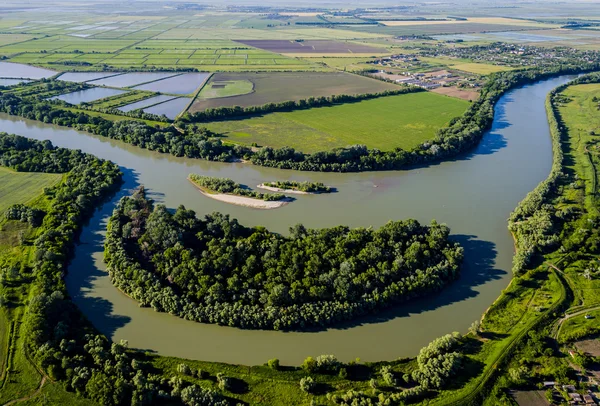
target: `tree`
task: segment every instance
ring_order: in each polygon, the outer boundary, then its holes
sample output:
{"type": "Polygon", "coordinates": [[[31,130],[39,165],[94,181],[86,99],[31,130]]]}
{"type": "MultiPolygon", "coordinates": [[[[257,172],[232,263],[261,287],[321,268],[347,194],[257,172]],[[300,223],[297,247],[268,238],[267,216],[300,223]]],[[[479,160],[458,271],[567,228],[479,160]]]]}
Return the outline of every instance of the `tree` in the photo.
{"type": "Polygon", "coordinates": [[[469,328],[469,332],[472,334],[477,336],[479,333],[481,326],[481,321],[479,320],[475,320],[471,325],[469,328]]]}
{"type": "Polygon", "coordinates": [[[316,388],[316,384],[313,379],[312,377],[305,377],[300,380],[300,389],[305,392],[308,393],[314,393],[314,392],[316,388]]]}
{"type": "Polygon", "coordinates": [[[191,375],[191,369],[187,364],[183,363],[179,364],[178,363],[177,370],[178,372],[185,375],[191,375]]]}
{"type": "Polygon", "coordinates": [[[316,371],[317,369],[317,363],[313,358],[309,356],[304,361],[301,367],[307,372],[311,373],[316,371]]]}
{"type": "Polygon", "coordinates": [[[275,358],[270,360],[269,360],[267,364],[268,364],[268,367],[274,370],[278,370],[280,366],[280,362],[279,359],[275,358]]]}

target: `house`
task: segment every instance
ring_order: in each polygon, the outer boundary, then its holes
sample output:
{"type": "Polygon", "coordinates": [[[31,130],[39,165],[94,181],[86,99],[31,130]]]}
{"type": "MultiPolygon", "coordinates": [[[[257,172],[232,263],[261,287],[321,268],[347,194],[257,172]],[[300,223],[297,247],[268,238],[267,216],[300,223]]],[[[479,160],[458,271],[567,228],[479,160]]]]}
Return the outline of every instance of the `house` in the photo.
{"type": "Polygon", "coordinates": [[[591,395],[587,394],[584,394],[583,397],[583,401],[584,401],[586,405],[596,405],[596,403],[591,395]]]}
{"type": "Polygon", "coordinates": [[[581,395],[578,393],[569,393],[569,396],[573,402],[579,403],[583,401],[581,395]]]}

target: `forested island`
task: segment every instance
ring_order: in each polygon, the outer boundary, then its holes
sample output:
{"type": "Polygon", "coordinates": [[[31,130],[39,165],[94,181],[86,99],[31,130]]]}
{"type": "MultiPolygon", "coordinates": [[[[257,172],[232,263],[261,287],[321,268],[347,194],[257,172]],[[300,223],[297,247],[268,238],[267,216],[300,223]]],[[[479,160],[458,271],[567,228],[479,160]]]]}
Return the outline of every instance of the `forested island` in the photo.
{"type": "Polygon", "coordinates": [[[309,194],[331,193],[334,189],[319,182],[310,182],[306,181],[302,182],[296,181],[276,181],[272,182],[264,182],[256,187],[279,192],[309,194]]]}
{"type": "Polygon", "coordinates": [[[389,222],[378,230],[340,226],[321,230],[311,230],[299,225],[292,228],[288,237],[272,233],[262,227],[247,228],[225,215],[214,213],[199,220],[194,212],[181,206],[173,213],[147,199],[142,188],[131,197],[122,198],[109,221],[105,250],[105,258],[112,281],[120,290],[146,306],[192,320],[253,329],[294,330],[317,326],[324,326],[355,318],[388,306],[438,291],[457,277],[464,249],[449,240],[449,227],[434,222],[424,227],[415,220],[389,222]]]}

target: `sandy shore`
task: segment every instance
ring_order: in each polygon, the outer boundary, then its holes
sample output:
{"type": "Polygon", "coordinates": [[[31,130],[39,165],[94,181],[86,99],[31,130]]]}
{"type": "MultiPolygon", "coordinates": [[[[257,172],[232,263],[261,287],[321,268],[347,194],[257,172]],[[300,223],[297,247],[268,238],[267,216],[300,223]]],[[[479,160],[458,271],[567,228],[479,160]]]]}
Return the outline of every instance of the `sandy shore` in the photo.
{"type": "Polygon", "coordinates": [[[291,189],[284,189],[275,187],[267,186],[263,184],[259,184],[258,186],[257,184],[257,188],[263,189],[275,192],[280,192],[292,194],[298,194],[303,195],[314,194],[316,193],[307,192],[291,189]]]}
{"type": "Polygon", "coordinates": [[[213,199],[232,204],[247,207],[259,209],[275,209],[286,205],[291,201],[286,199],[277,201],[268,201],[241,196],[217,193],[210,193],[208,192],[188,178],[189,181],[205,196],[213,199]]]}

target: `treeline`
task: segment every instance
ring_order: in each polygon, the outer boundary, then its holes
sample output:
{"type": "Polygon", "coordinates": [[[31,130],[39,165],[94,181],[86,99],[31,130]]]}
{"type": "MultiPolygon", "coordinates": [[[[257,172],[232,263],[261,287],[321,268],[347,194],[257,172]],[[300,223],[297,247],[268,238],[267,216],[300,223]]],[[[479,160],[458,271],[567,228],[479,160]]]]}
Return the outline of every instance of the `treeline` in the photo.
{"type": "Polygon", "coordinates": [[[176,376],[170,379],[155,372],[140,353],[130,351],[125,342],[113,343],[97,333],[69,298],[63,278],[74,250],[75,241],[83,224],[91,217],[96,207],[120,187],[122,174],[117,165],[81,152],[56,148],[50,143],[30,140],[19,136],[2,133],[0,137],[0,159],[3,165],[21,171],[56,172],[57,167],[65,170],[65,181],[43,192],[52,200],[34,244],[35,253],[30,264],[34,278],[31,289],[32,295],[26,308],[23,329],[26,351],[51,379],[60,382],[66,389],[104,405],[129,405],[174,404],[224,406],[230,404],[220,394],[186,382],[176,376]]]}
{"type": "Polygon", "coordinates": [[[255,329],[300,329],[312,326],[325,326],[373,312],[384,307],[438,291],[457,277],[464,250],[457,244],[449,242],[449,228],[434,222],[429,226],[423,226],[414,220],[390,222],[378,230],[340,226],[321,230],[311,230],[298,225],[290,229],[291,235],[287,237],[272,233],[262,227],[248,228],[218,212],[199,220],[193,211],[180,207],[172,214],[162,205],[154,206],[141,189],[134,196],[122,199],[109,221],[105,247],[105,260],[114,285],[144,306],[150,306],[157,311],[168,312],[189,320],[255,329]]]}
{"type": "Polygon", "coordinates": [[[296,101],[291,100],[277,103],[269,103],[258,106],[241,107],[241,106],[211,108],[203,111],[190,113],[190,112],[185,113],[180,120],[183,122],[208,122],[255,115],[286,111],[298,110],[335,105],[335,104],[348,103],[388,96],[419,92],[425,90],[419,87],[412,86],[408,87],[403,87],[396,90],[387,90],[382,92],[353,95],[337,95],[317,97],[313,97],[296,101]]]}
{"type": "Polygon", "coordinates": [[[552,204],[552,198],[556,196],[560,183],[567,183],[568,177],[564,172],[563,162],[564,158],[561,141],[565,135],[566,128],[561,119],[555,103],[560,97],[561,92],[571,85],[600,82],[600,75],[596,74],[583,76],[567,84],[562,85],[551,91],[547,98],[546,107],[549,122],[553,153],[553,162],[550,175],[523,199],[511,214],[509,218],[509,229],[515,237],[517,249],[513,261],[513,272],[520,275],[537,256],[558,245],[560,241],[560,225],[571,218],[576,214],[569,210],[565,211],[556,209],[552,204]]]}
{"type": "MultiPolygon", "coordinates": [[[[451,333],[436,339],[420,350],[417,360],[416,367],[411,374],[405,374],[402,378],[397,378],[389,366],[383,366],[379,372],[387,386],[397,387],[399,379],[403,380],[403,386],[411,386],[407,389],[389,393],[381,393],[375,398],[361,391],[350,390],[344,395],[335,395],[330,398],[334,404],[351,406],[358,405],[370,406],[381,405],[402,405],[414,402],[433,395],[435,390],[440,390],[449,386],[451,379],[457,376],[464,369],[463,360],[464,356],[459,351],[460,342],[460,333],[451,333]]],[[[370,385],[375,389],[376,385],[370,385]]]]}
{"type": "Polygon", "coordinates": [[[272,182],[266,182],[262,184],[265,186],[282,189],[295,190],[300,191],[308,193],[331,193],[332,189],[322,183],[318,182],[311,182],[305,181],[301,182],[297,181],[276,181],[272,182]]]}
{"type": "Polygon", "coordinates": [[[187,176],[191,182],[200,187],[205,189],[209,192],[215,192],[240,196],[269,201],[279,201],[285,199],[285,195],[279,193],[269,194],[265,194],[253,191],[248,189],[228,178],[223,178],[203,176],[195,174],[191,174],[187,176]]]}
{"type": "Polygon", "coordinates": [[[9,220],[15,220],[28,223],[33,227],[39,227],[46,213],[43,210],[32,208],[22,204],[16,204],[11,206],[6,210],[5,214],[5,218],[9,220]]]}
{"type": "Polygon", "coordinates": [[[199,158],[214,161],[230,161],[239,156],[245,156],[250,153],[249,147],[225,145],[209,131],[194,125],[188,125],[180,131],[173,126],[164,128],[151,126],[139,121],[134,120],[112,121],[98,116],[94,116],[81,112],[73,112],[44,101],[38,101],[19,97],[7,92],[0,92],[0,111],[6,113],[46,123],[70,127],[108,138],[118,140],[146,149],[170,154],[180,157],[199,158]]]}

